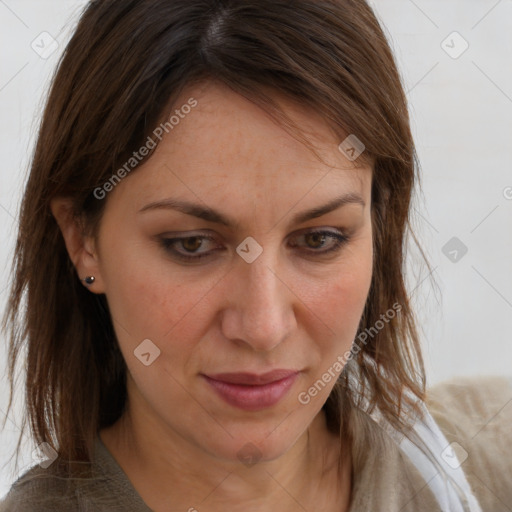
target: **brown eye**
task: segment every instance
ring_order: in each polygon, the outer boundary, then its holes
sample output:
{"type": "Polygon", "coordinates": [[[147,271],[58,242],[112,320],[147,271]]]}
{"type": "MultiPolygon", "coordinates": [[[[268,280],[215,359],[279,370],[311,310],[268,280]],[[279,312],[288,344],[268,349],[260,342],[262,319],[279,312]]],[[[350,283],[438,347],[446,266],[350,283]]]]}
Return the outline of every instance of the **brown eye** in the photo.
{"type": "Polygon", "coordinates": [[[176,238],[162,238],[161,243],[165,250],[170,253],[174,257],[186,261],[194,261],[211,256],[214,252],[218,252],[218,250],[206,250],[198,252],[203,246],[207,246],[208,241],[212,242],[216,239],[210,236],[204,236],[195,236],[176,238]]]}
{"type": "Polygon", "coordinates": [[[192,252],[196,251],[201,247],[202,243],[201,237],[190,237],[188,238],[182,239],[181,243],[183,248],[188,251],[192,251],[192,252]]]}
{"type": "Polygon", "coordinates": [[[326,241],[326,235],[321,233],[314,232],[312,233],[305,234],[306,240],[307,240],[313,243],[312,244],[308,244],[310,247],[316,249],[322,247],[322,246],[326,241]]]}
{"type": "MultiPolygon", "coordinates": [[[[213,257],[214,253],[225,249],[217,245],[214,249],[208,250],[208,242],[214,242],[216,238],[209,236],[198,235],[194,236],[175,238],[161,238],[160,243],[164,248],[172,257],[185,262],[196,262],[203,258],[213,257]]],[[[349,237],[341,232],[328,231],[324,230],[320,231],[309,231],[295,238],[304,238],[306,247],[301,251],[314,255],[321,256],[339,251],[348,242],[349,237]]],[[[289,244],[293,247],[298,247],[305,244],[299,244],[295,243],[289,244]]]]}
{"type": "MultiPolygon", "coordinates": [[[[307,252],[314,254],[322,255],[341,250],[342,246],[348,242],[349,237],[339,232],[328,231],[322,230],[324,231],[312,231],[299,236],[299,238],[304,238],[307,252]],[[326,245],[328,245],[326,249],[322,250],[326,245]],[[329,247],[329,241],[332,241],[329,247]]],[[[291,245],[294,247],[301,244],[295,243],[291,245]]]]}

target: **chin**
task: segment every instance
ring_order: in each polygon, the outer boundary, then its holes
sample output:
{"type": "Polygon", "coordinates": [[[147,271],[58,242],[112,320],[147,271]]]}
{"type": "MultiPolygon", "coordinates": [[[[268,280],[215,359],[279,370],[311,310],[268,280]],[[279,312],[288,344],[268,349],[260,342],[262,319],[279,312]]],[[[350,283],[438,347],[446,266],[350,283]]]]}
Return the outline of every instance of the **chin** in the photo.
{"type": "Polygon", "coordinates": [[[261,462],[269,462],[278,459],[289,451],[304,432],[292,432],[286,431],[277,432],[276,427],[279,423],[271,426],[264,432],[260,429],[254,431],[254,435],[251,435],[250,430],[245,429],[244,433],[240,435],[227,436],[229,440],[226,445],[219,438],[220,444],[210,445],[207,449],[211,454],[228,462],[240,462],[249,467],[261,462]]]}

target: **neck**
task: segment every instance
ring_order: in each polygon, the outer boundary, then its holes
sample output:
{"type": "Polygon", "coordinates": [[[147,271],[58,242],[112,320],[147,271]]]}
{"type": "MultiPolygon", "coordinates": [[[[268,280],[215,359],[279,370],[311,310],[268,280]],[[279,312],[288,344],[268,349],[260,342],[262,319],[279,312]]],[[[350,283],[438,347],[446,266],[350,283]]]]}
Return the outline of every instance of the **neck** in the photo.
{"type": "Polygon", "coordinates": [[[237,461],[226,461],[206,452],[198,446],[188,443],[176,432],[168,429],[140,414],[133,414],[130,405],[121,419],[113,426],[100,432],[102,440],[126,474],[141,497],[154,512],[168,510],[171,502],[173,509],[188,511],[206,509],[212,512],[228,510],[249,512],[264,510],[280,510],[284,512],[302,510],[347,511],[350,497],[351,473],[350,450],[341,443],[339,437],[328,431],[323,410],[316,416],[307,430],[287,452],[277,459],[246,466],[237,461]]]}

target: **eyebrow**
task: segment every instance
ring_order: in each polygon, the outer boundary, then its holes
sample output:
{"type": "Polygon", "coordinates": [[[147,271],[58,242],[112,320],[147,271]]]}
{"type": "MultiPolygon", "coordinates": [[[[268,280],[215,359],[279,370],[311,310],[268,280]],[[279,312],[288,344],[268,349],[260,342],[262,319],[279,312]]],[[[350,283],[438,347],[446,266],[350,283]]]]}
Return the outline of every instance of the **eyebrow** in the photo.
{"type": "MultiPolygon", "coordinates": [[[[170,198],[150,203],[141,208],[138,213],[141,213],[158,209],[169,209],[178,211],[204,220],[209,222],[223,225],[229,228],[237,228],[239,223],[224,214],[213,209],[202,205],[183,200],[170,198]]],[[[300,224],[312,219],[320,217],[349,204],[359,204],[364,207],[366,203],[360,195],[355,193],[347,193],[330,201],[326,204],[296,214],[292,219],[292,223],[300,224]]]]}

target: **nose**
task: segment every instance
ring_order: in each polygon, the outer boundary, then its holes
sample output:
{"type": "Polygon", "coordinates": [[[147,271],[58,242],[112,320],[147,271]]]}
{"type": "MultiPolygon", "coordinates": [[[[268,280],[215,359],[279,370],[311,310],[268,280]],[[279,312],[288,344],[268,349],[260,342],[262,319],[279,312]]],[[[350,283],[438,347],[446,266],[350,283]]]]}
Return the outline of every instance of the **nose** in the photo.
{"type": "Polygon", "coordinates": [[[284,276],[280,276],[278,271],[274,270],[277,266],[275,258],[271,257],[264,251],[255,261],[249,264],[244,261],[237,261],[237,266],[229,275],[227,286],[231,287],[229,305],[222,315],[222,330],[225,337],[237,343],[249,345],[253,350],[270,352],[282,343],[292,332],[296,325],[294,306],[294,301],[298,300],[285,281],[284,276]]]}

